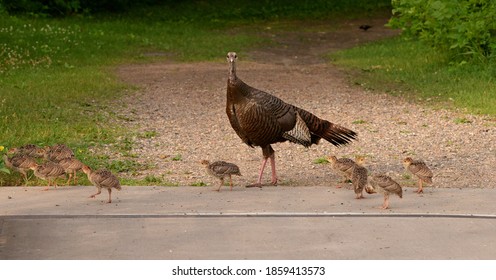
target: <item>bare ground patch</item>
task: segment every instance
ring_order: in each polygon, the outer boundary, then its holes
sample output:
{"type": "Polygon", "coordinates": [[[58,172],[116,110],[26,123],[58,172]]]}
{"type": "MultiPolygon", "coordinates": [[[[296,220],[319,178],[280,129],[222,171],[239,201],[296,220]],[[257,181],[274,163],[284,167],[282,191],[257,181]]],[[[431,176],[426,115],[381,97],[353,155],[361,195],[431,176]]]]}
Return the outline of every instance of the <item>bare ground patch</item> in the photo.
{"type": "MultiPolygon", "coordinates": [[[[336,148],[325,141],[308,149],[294,144],[284,143],[274,145],[280,185],[287,186],[336,186],[340,177],[332,172],[327,164],[315,164],[316,159],[332,154],[343,156],[366,155],[370,172],[386,172],[405,186],[413,186],[415,180],[405,175],[401,162],[405,156],[424,159],[435,173],[434,186],[446,188],[495,188],[496,180],[494,169],[496,162],[495,142],[496,138],[496,123],[494,119],[445,110],[437,110],[384,94],[370,92],[348,83],[344,74],[324,60],[323,55],[330,51],[396,34],[382,26],[387,20],[379,19],[345,21],[338,26],[327,26],[323,23],[315,23],[310,30],[275,30],[267,26],[259,35],[273,38],[271,46],[249,52],[247,57],[240,57],[238,64],[238,76],[248,84],[273,94],[288,102],[310,111],[320,117],[353,129],[359,134],[359,140],[344,148],[336,148]],[[359,30],[358,25],[369,22],[374,27],[366,32],[359,30]]],[[[213,185],[218,183],[215,178],[208,176],[199,161],[203,159],[228,161],[239,164],[243,177],[235,177],[235,185],[242,186],[255,182],[262,154],[260,149],[248,148],[238,137],[230,126],[225,111],[227,62],[191,63],[164,62],[144,65],[128,65],[117,68],[117,74],[126,82],[137,85],[139,89],[117,102],[119,113],[127,117],[120,124],[149,137],[136,137],[130,153],[139,156],[134,159],[151,167],[131,175],[141,177],[152,174],[172,184],[187,185],[203,182],[213,185]]],[[[270,180],[270,168],[266,168],[265,182],[270,180]]],[[[112,159],[122,158],[122,154],[111,154],[112,159]]]]}

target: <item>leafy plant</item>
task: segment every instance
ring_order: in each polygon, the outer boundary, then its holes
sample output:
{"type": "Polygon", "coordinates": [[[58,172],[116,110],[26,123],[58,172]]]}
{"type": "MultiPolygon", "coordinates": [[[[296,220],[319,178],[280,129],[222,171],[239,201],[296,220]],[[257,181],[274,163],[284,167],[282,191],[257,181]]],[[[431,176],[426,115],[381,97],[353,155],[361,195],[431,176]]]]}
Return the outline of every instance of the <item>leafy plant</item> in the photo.
{"type": "Polygon", "coordinates": [[[443,52],[447,52],[461,63],[466,63],[466,59],[473,59],[484,60],[494,56],[496,49],[496,1],[478,0],[392,0],[393,10],[393,16],[389,22],[389,26],[402,29],[404,35],[418,38],[443,52]]]}
{"type": "Polygon", "coordinates": [[[471,123],[473,122],[463,117],[461,118],[457,118],[453,121],[457,124],[466,124],[471,123]]]}
{"type": "Polygon", "coordinates": [[[330,162],[324,157],[320,157],[316,159],[312,162],[315,164],[326,164],[330,162]]]}
{"type": "Polygon", "coordinates": [[[198,181],[200,182],[195,182],[190,185],[193,186],[199,186],[197,187],[207,186],[207,184],[202,181],[198,181]]]}
{"type": "Polygon", "coordinates": [[[356,120],[351,123],[355,124],[363,124],[368,123],[364,120],[358,119],[360,120],[356,120]]]}
{"type": "Polygon", "coordinates": [[[180,154],[178,154],[171,159],[173,161],[181,161],[182,159],[182,155],[180,154]]]}
{"type": "MultiPolygon", "coordinates": [[[[5,164],[2,157],[0,157],[0,172],[1,172],[5,173],[10,174],[10,170],[5,167],[5,164]]],[[[4,146],[0,146],[0,155],[5,149],[5,147],[4,146]]]]}
{"type": "Polygon", "coordinates": [[[133,172],[144,169],[142,165],[135,161],[129,160],[113,160],[108,166],[108,168],[117,172],[133,172]]]}
{"type": "Polygon", "coordinates": [[[154,130],[150,130],[152,131],[146,131],[142,134],[139,135],[140,138],[149,139],[150,139],[157,136],[158,133],[154,130]]]}
{"type": "Polygon", "coordinates": [[[160,178],[153,175],[147,175],[144,179],[146,183],[160,184],[163,180],[160,178]]]}

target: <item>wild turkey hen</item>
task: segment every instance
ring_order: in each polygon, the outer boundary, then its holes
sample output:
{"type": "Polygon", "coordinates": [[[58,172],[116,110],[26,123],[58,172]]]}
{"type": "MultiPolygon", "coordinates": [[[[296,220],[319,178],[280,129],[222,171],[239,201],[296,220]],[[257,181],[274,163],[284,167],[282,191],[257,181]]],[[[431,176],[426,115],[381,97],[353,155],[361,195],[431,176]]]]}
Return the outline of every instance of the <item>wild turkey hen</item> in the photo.
{"type": "Polygon", "coordinates": [[[290,141],[308,147],[319,142],[322,137],[336,146],[347,144],[356,138],[356,133],[348,129],[317,117],[309,112],[285,102],[270,94],[249,86],[236,76],[236,62],[237,56],[235,52],[228,52],[227,57],[229,64],[229,72],[227,86],[227,95],[226,112],[232,127],[240,138],[250,147],[261,146],[263,154],[263,159],[257,183],[246,187],[262,187],[261,181],[264,169],[268,159],[270,159],[272,171],[272,184],[277,185],[274,150],[270,145],[279,142],[290,141]]]}
{"type": "Polygon", "coordinates": [[[100,169],[95,171],[92,170],[89,166],[83,165],[82,170],[87,176],[90,182],[96,186],[98,191],[94,194],[89,197],[94,198],[101,193],[101,188],[107,188],[109,196],[108,203],[112,202],[111,196],[112,188],[114,188],[120,191],[121,190],[121,186],[118,178],[114,175],[108,170],[104,169],[100,169]]]}

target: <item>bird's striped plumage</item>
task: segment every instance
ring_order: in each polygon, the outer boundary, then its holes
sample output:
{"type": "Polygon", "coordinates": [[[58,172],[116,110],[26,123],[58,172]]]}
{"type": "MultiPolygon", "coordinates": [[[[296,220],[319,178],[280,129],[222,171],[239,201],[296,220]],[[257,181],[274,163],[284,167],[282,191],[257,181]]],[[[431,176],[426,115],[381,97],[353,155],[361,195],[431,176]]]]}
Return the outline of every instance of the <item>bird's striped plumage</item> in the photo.
{"type": "Polygon", "coordinates": [[[88,166],[84,165],[81,170],[87,175],[88,179],[97,189],[97,193],[90,196],[92,198],[101,193],[101,189],[104,188],[108,190],[109,196],[108,203],[112,203],[111,193],[113,188],[118,189],[116,190],[121,190],[121,186],[118,178],[107,169],[101,169],[94,171],[88,166]]]}
{"type": "Polygon", "coordinates": [[[363,191],[366,186],[367,186],[368,182],[368,171],[363,165],[362,167],[362,162],[357,161],[353,168],[351,179],[355,194],[357,199],[363,198],[363,191]]]}

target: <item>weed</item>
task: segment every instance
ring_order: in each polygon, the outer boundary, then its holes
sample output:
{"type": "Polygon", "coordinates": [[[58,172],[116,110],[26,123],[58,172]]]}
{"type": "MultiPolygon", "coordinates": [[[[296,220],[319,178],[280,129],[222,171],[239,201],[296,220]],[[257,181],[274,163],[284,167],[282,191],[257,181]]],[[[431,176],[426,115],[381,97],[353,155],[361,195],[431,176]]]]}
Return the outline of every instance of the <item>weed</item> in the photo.
{"type": "Polygon", "coordinates": [[[5,164],[2,158],[2,153],[5,149],[5,147],[4,146],[0,146],[0,172],[7,173],[5,174],[10,174],[10,170],[5,167],[5,164]]]}
{"type": "Polygon", "coordinates": [[[144,179],[146,183],[160,184],[163,180],[160,178],[153,175],[147,175],[144,179]]]}
{"type": "Polygon", "coordinates": [[[200,181],[198,182],[191,183],[191,186],[201,187],[206,186],[208,185],[202,181],[200,181]]]}
{"type": "Polygon", "coordinates": [[[326,164],[330,162],[324,157],[320,157],[316,159],[312,162],[315,164],[326,164]]]}
{"type": "Polygon", "coordinates": [[[120,141],[119,149],[123,152],[128,152],[132,150],[133,148],[134,140],[128,137],[124,137],[124,139],[120,141]]]}
{"type": "Polygon", "coordinates": [[[356,120],[351,123],[353,124],[363,124],[367,123],[367,121],[359,119],[360,120],[356,120]]]}
{"type": "Polygon", "coordinates": [[[181,161],[182,159],[182,155],[180,154],[175,155],[173,158],[170,159],[173,161],[181,161]]]}
{"type": "Polygon", "coordinates": [[[141,138],[148,139],[150,139],[157,136],[157,132],[154,130],[150,131],[146,131],[138,136],[141,138]]]}
{"type": "Polygon", "coordinates": [[[108,164],[107,168],[119,173],[122,172],[135,172],[143,169],[144,168],[142,165],[135,161],[129,160],[115,160],[108,164]]]}
{"type": "Polygon", "coordinates": [[[463,117],[461,118],[457,118],[453,121],[457,124],[468,124],[473,122],[463,117]]]}

